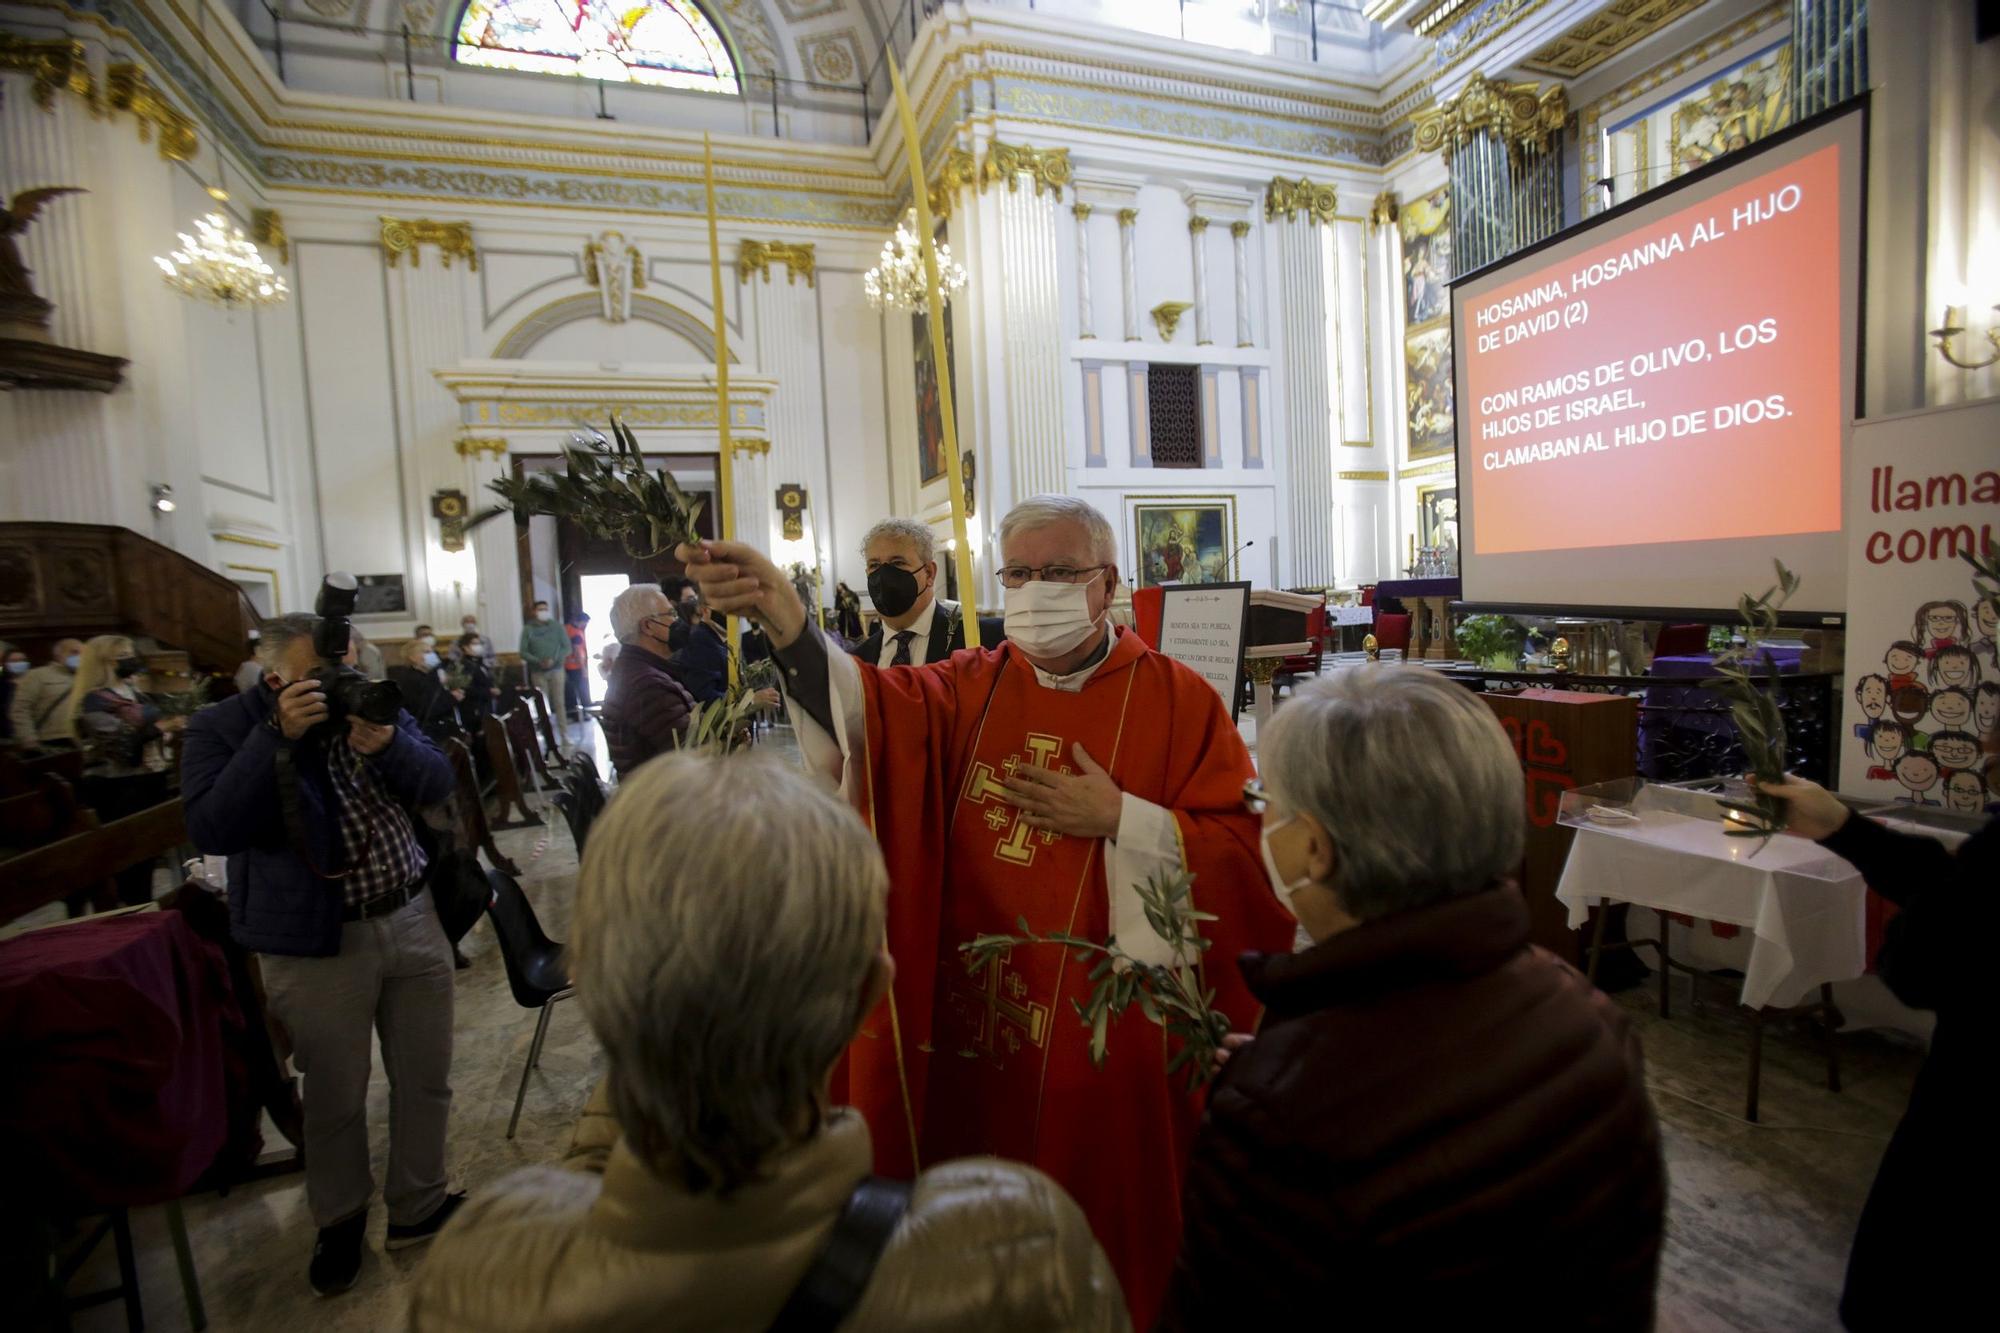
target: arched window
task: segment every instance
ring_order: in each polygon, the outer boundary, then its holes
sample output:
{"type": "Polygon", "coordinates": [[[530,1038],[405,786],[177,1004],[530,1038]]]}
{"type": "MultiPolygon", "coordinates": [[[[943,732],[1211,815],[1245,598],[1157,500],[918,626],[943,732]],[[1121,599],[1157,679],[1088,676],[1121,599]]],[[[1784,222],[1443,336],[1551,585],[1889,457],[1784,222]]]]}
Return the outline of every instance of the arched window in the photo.
{"type": "Polygon", "coordinates": [[[455,60],[468,65],[734,94],[739,90],[734,60],[718,29],[692,0],[469,0],[460,21],[455,48],[455,60]]]}

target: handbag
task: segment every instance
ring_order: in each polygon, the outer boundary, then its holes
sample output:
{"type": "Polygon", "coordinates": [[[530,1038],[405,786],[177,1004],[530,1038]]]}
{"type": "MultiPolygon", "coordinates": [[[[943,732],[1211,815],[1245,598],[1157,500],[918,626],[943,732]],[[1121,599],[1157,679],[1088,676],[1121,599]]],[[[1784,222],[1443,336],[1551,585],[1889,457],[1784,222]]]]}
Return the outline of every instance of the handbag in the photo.
{"type": "Polygon", "coordinates": [[[888,1241],[907,1210],[914,1184],[871,1176],[864,1177],[851,1192],[828,1240],[771,1324],[769,1333],[831,1333],[854,1310],[866,1288],[888,1241]]]}

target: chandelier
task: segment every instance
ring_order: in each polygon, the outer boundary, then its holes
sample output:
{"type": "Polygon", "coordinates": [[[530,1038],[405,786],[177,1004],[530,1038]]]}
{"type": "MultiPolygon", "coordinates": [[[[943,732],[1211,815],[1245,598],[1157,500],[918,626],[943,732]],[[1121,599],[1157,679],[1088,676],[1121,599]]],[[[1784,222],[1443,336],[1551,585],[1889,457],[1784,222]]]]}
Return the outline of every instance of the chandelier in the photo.
{"type": "MultiPolygon", "coordinates": [[[[914,208],[907,210],[892,239],[884,243],[879,262],[864,275],[864,291],[870,307],[876,310],[920,310],[927,306],[927,284],[920,243],[916,230],[914,208]]],[[[935,246],[941,300],[967,285],[967,272],[953,258],[947,244],[940,239],[935,246]]]]}
{"type": "MultiPolygon", "coordinates": [[[[193,234],[179,232],[180,248],[154,258],[169,286],[183,294],[230,309],[279,303],[288,297],[288,286],[261,254],[255,244],[218,209],[193,220],[193,234]]],[[[220,202],[228,196],[216,188],[209,191],[220,202]]]]}

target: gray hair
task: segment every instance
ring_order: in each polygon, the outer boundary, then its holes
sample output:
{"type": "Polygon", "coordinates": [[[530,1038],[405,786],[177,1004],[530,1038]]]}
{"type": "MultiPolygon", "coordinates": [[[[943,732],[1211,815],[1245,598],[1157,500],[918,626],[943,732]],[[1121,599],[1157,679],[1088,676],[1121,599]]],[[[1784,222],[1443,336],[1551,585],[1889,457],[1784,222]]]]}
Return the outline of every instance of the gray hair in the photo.
{"type": "Polygon", "coordinates": [[[1278,808],[1309,815],[1325,829],[1335,846],[1334,888],[1346,912],[1363,921],[1478,891],[1518,869],[1525,843],[1522,771],[1514,749],[1492,711],[1471,691],[1418,666],[1379,665],[1350,668],[1304,685],[1277,713],[1259,746],[1262,776],[1278,808]]]}
{"type": "Polygon", "coordinates": [[[267,671],[278,671],[292,643],[302,638],[311,639],[317,628],[320,619],[312,613],[291,613],[267,619],[262,622],[255,652],[256,661],[267,671]]]}
{"type": "Polygon", "coordinates": [[[764,1161],[818,1127],[819,1103],[829,1069],[855,1034],[869,968],[884,940],[887,875],[877,844],[850,807],[793,766],[755,755],[715,756],[675,752],[654,759],[621,784],[593,831],[580,875],[570,946],[580,998],[610,1061],[609,1089],[614,1112],[628,1141],[657,1174],[724,1195],[757,1176],[764,1161]]]}
{"type": "Polygon", "coordinates": [[[610,617],[615,638],[622,643],[631,642],[639,637],[639,625],[647,619],[668,614],[673,610],[673,605],[658,585],[649,583],[634,583],[615,597],[610,609],[610,617]]]}
{"type": "Polygon", "coordinates": [[[1101,512],[1086,501],[1066,495],[1042,494],[1027,498],[1008,511],[999,524],[998,535],[1004,553],[1005,544],[1016,534],[1064,522],[1077,524],[1087,534],[1093,559],[1106,564],[1115,563],[1117,558],[1115,538],[1111,524],[1101,512]]]}
{"type": "Polygon", "coordinates": [[[862,544],[862,553],[880,537],[910,544],[916,551],[919,565],[931,563],[935,557],[934,535],[927,525],[909,518],[893,517],[878,522],[865,533],[862,544]]]}

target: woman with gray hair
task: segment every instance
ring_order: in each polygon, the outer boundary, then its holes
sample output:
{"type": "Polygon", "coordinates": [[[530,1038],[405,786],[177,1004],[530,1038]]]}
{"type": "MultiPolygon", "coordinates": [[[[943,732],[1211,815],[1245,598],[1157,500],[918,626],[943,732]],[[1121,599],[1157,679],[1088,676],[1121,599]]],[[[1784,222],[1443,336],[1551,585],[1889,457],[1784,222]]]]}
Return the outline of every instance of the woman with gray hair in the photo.
{"type": "Polygon", "coordinates": [[[858,1113],[829,1103],[832,1068],[887,992],[894,968],[883,947],[888,877],[875,842],[850,808],[794,768],[750,754],[721,758],[676,753],[646,765],[624,782],[593,830],[580,878],[571,945],[575,985],[609,1060],[609,1075],[585,1113],[568,1169],[528,1168],[480,1194],[438,1240],[413,1293],[412,1326],[419,1330],[593,1330],[683,1328],[755,1333],[807,1311],[846,1330],[1115,1330],[1129,1327],[1117,1282],[1075,1202],[1038,1171],[988,1158],[934,1165],[906,1187],[875,1180],[869,1127],[858,1113]]]}
{"type": "Polygon", "coordinates": [[[1649,1328],[1664,1206],[1657,1125],[1645,1092],[1638,1043],[1620,1012],[1569,965],[1529,942],[1529,911],[1513,879],[1525,847],[1523,776],[1511,743],[1479,696],[1419,666],[1353,668],[1307,685],[1277,715],[1261,743],[1262,781],[1244,794],[1263,819],[1263,857],[1272,888],[1313,942],[1292,956],[1243,955],[1238,966],[1266,1013],[1256,1037],[1233,1037],[1192,1154],[1183,1202],[1184,1234],[1163,1329],[1274,1328],[1326,1322],[1331,1297],[1348,1327],[1462,1328],[1549,1307],[1550,1264],[1562,1266],[1560,1328],[1638,1330],[1649,1328]]]}

